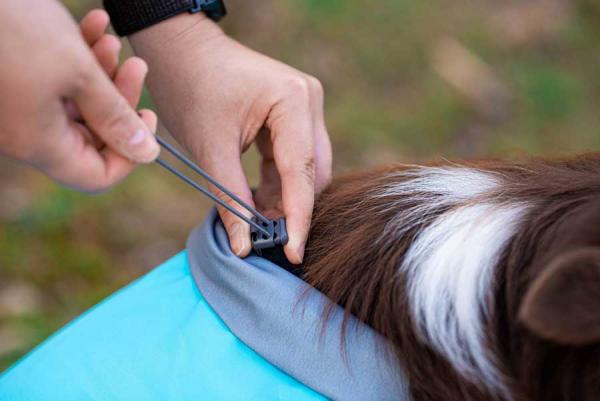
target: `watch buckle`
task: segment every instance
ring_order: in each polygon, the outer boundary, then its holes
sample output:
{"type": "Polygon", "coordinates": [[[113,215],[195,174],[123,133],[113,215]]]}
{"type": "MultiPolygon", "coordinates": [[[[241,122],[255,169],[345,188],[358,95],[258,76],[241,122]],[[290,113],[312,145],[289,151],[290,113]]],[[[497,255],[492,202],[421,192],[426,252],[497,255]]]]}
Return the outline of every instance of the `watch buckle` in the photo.
{"type": "Polygon", "coordinates": [[[203,11],[203,6],[205,2],[205,0],[192,0],[192,8],[189,9],[190,14],[191,13],[195,13],[203,11]]]}
{"type": "Polygon", "coordinates": [[[192,8],[188,11],[191,13],[195,13],[205,11],[210,11],[216,8],[217,7],[218,9],[218,0],[192,0],[192,8]]]}

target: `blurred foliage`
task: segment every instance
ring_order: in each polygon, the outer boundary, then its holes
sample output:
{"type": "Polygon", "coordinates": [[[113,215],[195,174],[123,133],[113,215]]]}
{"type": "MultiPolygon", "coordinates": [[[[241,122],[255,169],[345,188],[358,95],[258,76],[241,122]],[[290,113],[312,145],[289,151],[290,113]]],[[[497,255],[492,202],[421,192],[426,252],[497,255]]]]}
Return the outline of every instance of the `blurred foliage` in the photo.
{"type": "MultiPolygon", "coordinates": [[[[561,0],[503,1],[433,0],[429,1],[383,0],[375,3],[358,0],[226,0],[231,14],[224,23],[225,30],[241,42],[320,78],[326,90],[326,117],[334,145],[335,167],[338,172],[394,161],[415,162],[439,158],[496,157],[509,158],[528,154],[552,156],[595,150],[600,146],[600,80],[596,79],[600,66],[600,9],[594,0],[567,1],[561,0]]],[[[0,159],[0,370],[80,313],[184,247],[186,234],[201,221],[210,204],[153,165],[141,168],[120,186],[100,196],[88,196],[60,188],[35,172],[0,159]]],[[[78,19],[100,1],[69,0],[64,2],[78,19]]],[[[246,160],[252,181],[256,182],[256,154],[251,151],[246,160]]],[[[152,105],[147,95],[142,99],[145,106],[152,105]]]]}

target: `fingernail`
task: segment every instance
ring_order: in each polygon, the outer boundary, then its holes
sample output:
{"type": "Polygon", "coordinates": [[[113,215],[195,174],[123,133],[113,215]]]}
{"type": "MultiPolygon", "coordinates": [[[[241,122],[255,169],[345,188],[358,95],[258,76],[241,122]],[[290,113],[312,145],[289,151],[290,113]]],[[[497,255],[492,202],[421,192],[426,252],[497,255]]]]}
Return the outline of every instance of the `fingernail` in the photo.
{"type": "Polygon", "coordinates": [[[132,145],[138,145],[144,141],[150,134],[148,131],[143,130],[139,129],[141,130],[136,131],[133,136],[129,139],[129,144],[132,145]]]}
{"type": "Polygon", "coordinates": [[[141,162],[149,162],[155,159],[160,152],[160,148],[149,131],[140,129],[131,136],[128,141],[128,151],[130,156],[134,161],[141,162]]]}
{"type": "Polygon", "coordinates": [[[299,262],[300,263],[302,263],[304,258],[305,245],[304,243],[300,245],[299,245],[297,249],[297,254],[299,262]]]}
{"type": "Polygon", "coordinates": [[[234,223],[231,227],[229,232],[230,238],[230,243],[232,250],[236,256],[240,256],[242,252],[243,248],[242,244],[240,243],[239,232],[241,228],[241,224],[239,223],[234,223]]]}
{"type": "Polygon", "coordinates": [[[238,240],[240,243],[240,251],[237,255],[241,257],[243,257],[247,256],[250,250],[251,246],[249,235],[250,234],[244,231],[238,235],[238,240]]]}
{"type": "Polygon", "coordinates": [[[233,223],[237,226],[232,230],[234,233],[232,236],[232,242],[235,243],[233,250],[237,257],[246,257],[250,251],[251,247],[249,232],[245,228],[247,227],[241,223],[233,223]]]}

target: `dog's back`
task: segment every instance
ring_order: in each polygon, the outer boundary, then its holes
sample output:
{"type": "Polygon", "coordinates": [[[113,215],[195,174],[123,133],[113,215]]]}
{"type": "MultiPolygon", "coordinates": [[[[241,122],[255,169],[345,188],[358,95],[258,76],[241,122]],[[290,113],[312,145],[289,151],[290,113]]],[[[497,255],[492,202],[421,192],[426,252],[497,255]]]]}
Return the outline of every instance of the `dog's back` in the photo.
{"type": "Polygon", "coordinates": [[[415,400],[600,400],[600,157],[586,156],[579,159],[514,163],[484,162],[430,166],[396,166],[336,180],[322,195],[317,204],[307,252],[305,279],[387,337],[394,346],[398,358],[409,378],[415,400]]]}

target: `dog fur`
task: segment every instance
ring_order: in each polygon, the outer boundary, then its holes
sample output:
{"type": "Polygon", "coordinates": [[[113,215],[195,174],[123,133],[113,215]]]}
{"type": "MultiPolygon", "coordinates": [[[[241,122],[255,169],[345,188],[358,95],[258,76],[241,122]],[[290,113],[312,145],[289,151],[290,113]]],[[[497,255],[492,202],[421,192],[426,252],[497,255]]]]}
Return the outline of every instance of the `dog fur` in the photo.
{"type": "Polygon", "coordinates": [[[600,155],[590,155],[568,160],[532,160],[515,163],[489,161],[421,166],[398,165],[336,179],[322,194],[316,204],[304,268],[304,279],[382,334],[393,346],[395,356],[408,376],[413,400],[475,401],[479,400],[530,401],[600,400],[600,155]]]}

